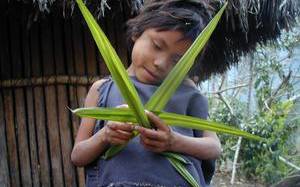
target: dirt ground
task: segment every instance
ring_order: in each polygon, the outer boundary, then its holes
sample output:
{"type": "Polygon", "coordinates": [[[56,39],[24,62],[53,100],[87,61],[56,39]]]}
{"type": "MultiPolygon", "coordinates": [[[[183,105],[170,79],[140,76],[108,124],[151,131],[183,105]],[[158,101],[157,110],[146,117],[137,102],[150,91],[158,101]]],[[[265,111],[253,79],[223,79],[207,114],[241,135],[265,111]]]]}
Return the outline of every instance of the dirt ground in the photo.
{"type": "Polygon", "coordinates": [[[231,178],[231,174],[229,173],[221,173],[217,171],[215,174],[211,184],[211,187],[264,187],[266,186],[255,182],[245,180],[238,177],[237,176],[235,182],[232,186],[230,183],[231,178]]]}

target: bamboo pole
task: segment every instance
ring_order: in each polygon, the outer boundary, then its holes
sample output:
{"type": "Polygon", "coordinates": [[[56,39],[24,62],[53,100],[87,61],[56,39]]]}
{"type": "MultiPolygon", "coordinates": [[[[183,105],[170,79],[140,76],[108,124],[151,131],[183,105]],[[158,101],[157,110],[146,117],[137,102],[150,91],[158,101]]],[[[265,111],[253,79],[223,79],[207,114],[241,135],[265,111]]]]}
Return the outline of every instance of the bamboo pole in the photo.
{"type": "MultiPolygon", "coordinates": [[[[36,126],[37,145],[38,149],[38,156],[39,164],[38,168],[40,183],[41,186],[51,186],[51,182],[50,175],[51,172],[50,167],[49,149],[48,148],[46,128],[46,121],[44,95],[43,89],[42,85],[37,85],[31,89],[33,89],[33,97],[34,119],[36,126]]],[[[42,75],[41,59],[40,55],[41,55],[39,44],[41,43],[39,35],[39,22],[32,25],[30,33],[30,44],[31,52],[32,72],[32,76],[37,77],[42,75]]]]}
{"type": "MultiPolygon", "coordinates": [[[[24,97],[26,105],[25,107],[26,113],[26,119],[28,120],[22,120],[26,121],[28,132],[28,141],[30,157],[31,176],[32,180],[32,186],[36,187],[40,186],[39,168],[38,149],[37,144],[36,125],[34,117],[34,107],[33,88],[31,87],[26,87],[25,89],[24,87],[24,92],[25,96],[24,97]]],[[[30,49],[30,32],[26,32],[27,30],[27,25],[25,21],[22,21],[22,44],[21,48],[22,48],[24,71],[24,77],[32,77],[32,69],[30,49]]],[[[23,15],[26,14],[25,8],[24,10],[23,15]]]]}
{"type": "MultiPolygon", "coordinates": [[[[83,54],[84,49],[82,45],[83,38],[82,37],[82,27],[78,24],[81,21],[75,18],[73,19],[72,20],[72,29],[73,43],[72,41],[73,46],[72,46],[74,51],[73,55],[74,57],[73,61],[74,65],[74,71],[76,75],[79,75],[84,76],[85,74],[85,65],[84,52],[83,54]]],[[[77,106],[75,107],[83,107],[84,103],[84,98],[86,97],[87,93],[87,89],[85,85],[81,85],[76,87],[73,93],[76,97],[74,98],[77,106]]],[[[84,186],[85,181],[84,178],[84,169],[78,167],[78,172],[79,186],[84,186]]],[[[80,121],[77,117],[77,123],[73,125],[73,134],[75,140],[80,123],[80,121]]]]}
{"type": "MultiPolygon", "coordinates": [[[[67,85],[63,84],[56,85],[57,95],[57,100],[58,122],[58,128],[60,133],[62,158],[62,164],[65,186],[77,186],[76,175],[76,169],[71,162],[71,153],[73,144],[72,140],[71,121],[69,117],[69,112],[66,107],[69,106],[67,92],[67,85]]],[[[54,50],[54,55],[56,71],[56,75],[62,75],[66,73],[66,67],[64,59],[64,51],[63,38],[62,34],[63,34],[62,30],[63,20],[59,19],[52,22],[53,26],[54,50]]]]}
{"type": "MultiPolygon", "coordinates": [[[[52,185],[57,186],[64,184],[64,178],[62,165],[61,146],[60,133],[58,125],[57,101],[56,87],[53,85],[49,85],[44,87],[47,121],[47,131],[49,146],[50,153],[52,185]]],[[[41,23],[41,30],[43,34],[43,42],[41,42],[42,56],[42,62],[43,66],[42,67],[44,75],[49,76],[55,74],[55,66],[53,52],[52,30],[49,18],[41,23]]]]}

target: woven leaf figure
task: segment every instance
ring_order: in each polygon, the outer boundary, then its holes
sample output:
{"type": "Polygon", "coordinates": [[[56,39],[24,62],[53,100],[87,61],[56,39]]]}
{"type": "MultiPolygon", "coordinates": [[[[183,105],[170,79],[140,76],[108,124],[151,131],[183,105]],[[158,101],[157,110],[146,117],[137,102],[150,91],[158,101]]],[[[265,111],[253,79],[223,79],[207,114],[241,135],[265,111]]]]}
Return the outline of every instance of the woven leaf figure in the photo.
{"type": "MultiPolygon", "coordinates": [[[[135,125],[141,125],[147,128],[152,128],[144,111],[146,109],[156,114],[168,125],[180,126],[182,127],[203,130],[207,130],[241,136],[256,140],[262,140],[262,138],[237,129],[213,122],[193,117],[170,113],[162,112],[166,104],[182,81],[192,66],[195,59],[208,40],[220,19],[226,7],[227,3],[225,4],[200,34],[168,75],[160,86],[151,97],[144,107],[135,88],[128,75],[120,59],[102,30],[92,15],[81,0],[77,0],[77,3],[83,16],[86,21],[98,48],[109,70],[114,81],[118,87],[124,99],[130,108],[80,108],[71,111],[81,117],[89,117],[97,119],[125,122],[131,122],[135,125]]],[[[186,162],[179,154],[168,152],[162,153],[170,162],[173,166],[191,186],[195,187],[200,186],[188,171],[185,166],[186,162]]],[[[105,159],[109,159],[122,150],[125,145],[120,146],[111,146],[106,152],[103,157],[105,159]]],[[[135,133],[135,137],[139,134],[135,133]]]]}

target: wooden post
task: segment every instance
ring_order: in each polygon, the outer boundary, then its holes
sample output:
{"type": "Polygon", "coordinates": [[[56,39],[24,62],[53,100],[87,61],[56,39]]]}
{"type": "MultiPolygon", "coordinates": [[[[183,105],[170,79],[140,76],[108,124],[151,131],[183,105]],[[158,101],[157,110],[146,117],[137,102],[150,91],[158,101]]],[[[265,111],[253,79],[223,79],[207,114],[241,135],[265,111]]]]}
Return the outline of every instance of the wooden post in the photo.
{"type": "Polygon", "coordinates": [[[92,76],[98,75],[98,64],[96,60],[96,50],[97,46],[96,46],[93,38],[88,28],[85,23],[85,26],[83,26],[84,38],[85,59],[85,60],[87,67],[87,75],[94,75],[92,76]]]}
{"type": "MultiPolygon", "coordinates": [[[[74,60],[74,54],[72,36],[73,36],[72,31],[72,22],[71,20],[67,20],[64,25],[64,29],[65,47],[66,50],[65,55],[66,53],[67,71],[68,75],[75,75],[74,60]]],[[[69,87],[69,103],[71,108],[73,109],[78,107],[76,89],[76,87],[71,85],[69,87]]],[[[73,133],[73,140],[75,140],[80,121],[79,122],[79,117],[70,113],[69,114],[71,117],[73,133]]],[[[84,169],[82,168],[76,168],[77,172],[78,186],[84,186],[85,184],[84,177],[84,169]]]]}
{"type": "MultiPolygon", "coordinates": [[[[0,159],[0,184],[10,187],[9,162],[7,146],[8,142],[7,141],[6,128],[5,111],[3,99],[4,99],[3,92],[4,92],[3,88],[0,88],[0,159]]],[[[8,75],[4,72],[9,70],[6,67],[5,63],[9,59],[5,58],[6,54],[7,54],[7,50],[5,46],[8,43],[4,43],[4,33],[5,35],[4,29],[6,29],[5,25],[4,27],[0,28],[0,52],[1,50],[0,57],[0,79],[5,79],[8,75]]],[[[3,20],[6,18],[2,15],[1,17],[0,15],[0,23],[7,23],[3,20]]]]}
{"type": "MultiPolygon", "coordinates": [[[[71,160],[72,142],[71,121],[69,118],[69,111],[66,106],[69,106],[67,92],[67,87],[64,85],[57,85],[57,92],[58,120],[61,142],[62,155],[63,167],[63,171],[65,182],[65,186],[77,186],[76,179],[75,167],[72,165],[71,160]]],[[[54,55],[56,70],[56,75],[65,75],[66,71],[64,57],[65,52],[64,51],[64,46],[62,34],[63,34],[63,20],[60,18],[56,18],[51,22],[53,23],[54,49],[54,55]]]]}
{"type": "MultiPolygon", "coordinates": [[[[32,186],[36,187],[40,186],[39,169],[38,152],[37,143],[36,126],[34,116],[34,100],[33,91],[32,87],[27,87],[26,86],[25,91],[26,108],[25,108],[27,116],[27,123],[29,147],[29,148],[31,168],[32,186]]],[[[31,56],[30,51],[30,37],[29,39],[30,34],[28,30],[27,29],[27,25],[26,16],[28,13],[23,10],[22,23],[22,46],[23,55],[24,73],[24,77],[28,78],[32,77],[31,59],[30,56],[31,56]]]]}
{"type": "Polygon", "coordinates": [[[0,158],[1,156],[0,163],[0,184],[6,186],[10,186],[9,174],[8,159],[6,144],[5,126],[4,107],[3,103],[2,90],[0,93],[0,158]]]}
{"type": "MultiPolygon", "coordinates": [[[[74,19],[72,19],[72,26],[73,42],[75,70],[75,74],[78,75],[86,75],[85,63],[84,58],[84,49],[82,44],[83,40],[83,34],[82,30],[81,19],[78,17],[74,17],[74,19]]],[[[84,105],[85,98],[87,94],[87,87],[85,86],[77,86],[76,92],[77,98],[78,107],[83,107],[84,105]]],[[[82,169],[81,171],[79,171],[80,186],[83,185],[84,181],[84,173],[82,169]]],[[[79,123],[74,132],[75,134],[73,135],[77,135],[78,127],[79,129],[79,123]]]]}
{"type": "MultiPolygon", "coordinates": [[[[56,89],[54,85],[49,86],[45,86],[44,88],[46,99],[47,127],[50,150],[51,170],[53,186],[61,186],[64,182],[64,178],[62,168],[61,152],[60,139],[60,134],[58,126],[58,117],[56,97],[56,89]]],[[[51,23],[48,19],[44,19],[41,24],[41,30],[43,34],[41,43],[43,68],[43,72],[45,76],[49,76],[55,74],[55,65],[53,56],[52,33],[51,23]]]]}
{"type": "MultiPolygon", "coordinates": [[[[9,166],[11,186],[19,186],[21,185],[19,169],[18,153],[17,148],[17,144],[15,128],[14,114],[13,101],[14,101],[13,94],[11,90],[12,89],[3,89],[3,96],[5,113],[6,129],[6,133],[8,153],[9,166]]],[[[9,47],[4,47],[1,52],[6,62],[6,63],[3,64],[2,72],[1,73],[3,77],[8,78],[6,79],[12,78],[11,72],[12,68],[11,66],[12,62],[10,58],[11,54],[10,53],[9,32],[10,34],[9,27],[6,16],[1,18],[2,25],[4,25],[2,37],[1,35],[1,43],[5,44],[9,47]]]]}
{"type": "MultiPolygon", "coordinates": [[[[34,118],[36,125],[36,130],[38,150],[38,154],[39,166],[38,165],[41,186],[51,186],[50,175],[50,165],[49,152],[47,144],[46,124],[45,107],[43,87],[41,86],[35,86],[33,89],[34,114],[34,118]]],[[[32,77],[42,76],[41,56],[40,45],[41,41],[40,40],[39,23],[37,22],[31,26],[30,36],[32,69],[32,77]]]]}

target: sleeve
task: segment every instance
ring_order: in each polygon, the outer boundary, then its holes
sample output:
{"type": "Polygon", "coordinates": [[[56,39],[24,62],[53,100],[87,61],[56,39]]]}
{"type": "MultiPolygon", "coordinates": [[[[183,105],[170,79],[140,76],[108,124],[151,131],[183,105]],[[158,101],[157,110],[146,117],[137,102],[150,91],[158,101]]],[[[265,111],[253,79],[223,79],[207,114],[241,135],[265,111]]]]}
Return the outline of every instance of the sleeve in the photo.
{"type": "MultiPolygon", "coordinates": [[[[208,108],[208,99],[199,93],[195,94],[190,101],[188,109],[188,115],[195,117],[200,117],[198,118],[206,119],[209,117],[208,108]]],[[[215,160],[202,160],[202,162],[201,166],[205,180],[207,184],[211,184],[210,183],[215,171],[215,160]]],[[[195,138],[196,137],[201,137],[203,136],[203,132],[199,130],[193,130],[195,138]]]]}
{"type": "MultiPolygon", "coordinates": [[[[208,102],[207,98],[203,96],[203,95],[198,92],[196,92],[191,98],[189,102],[188,108],[187,115],[204,119],[207,119],[209,115],[208,112],[208,102]]],[[[198,130],[194,130],[194,136],[197,137],[202,137],[202,131],[198,130]]]]}
{"type": "MultiPolygon", "coordinates": [[[[112,85],[110,80],[109,77],[108,77],[105,82],[103,82],[101,86],[98,88],[99,98],[97,105],[99,107],[106,107],[107,105],[107,99],[110,89],[111,85],[112,85]]],[[[94,134],[102,128],[106,122],[107,121],[101,120],[96,120],[96,124],[94,130],[94,134]]]]}

